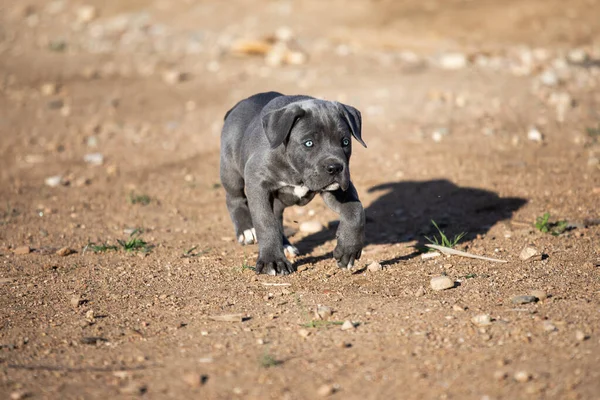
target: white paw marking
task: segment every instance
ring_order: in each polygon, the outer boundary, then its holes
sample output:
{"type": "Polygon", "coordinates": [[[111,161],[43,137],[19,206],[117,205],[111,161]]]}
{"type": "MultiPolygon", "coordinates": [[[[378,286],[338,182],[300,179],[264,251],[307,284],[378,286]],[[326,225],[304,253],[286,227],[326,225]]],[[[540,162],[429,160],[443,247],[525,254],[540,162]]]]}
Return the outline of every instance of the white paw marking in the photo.
{"type": "Polygon", "coordinates": [[[277,274],[274,268],[273,268],[268,271],[268,275],[271,275],[275,276],[277,274]]]}
{"type": "Polygon", "coordinates": [[[295,246],[291,245],[284,245],[284,253],[289,257],[295,257],[299,255],[300,255],[300,253],[298,249],[295,246]]]}
{"type": "Polygon", "coordinates": [[[241,234],[240,236],[240,241],[244,240],[243,241],[244,244],[252,244],[257,243],[256,232],[254,228],[246,230],[243,233],[243,239],[241,234]]]}
{"type": "Polygon", "coordinates": [[[354,265],[354,261],[350,261],[347,266],[346,268],[349,270],[351,270],[352,269],[354,265]]]}

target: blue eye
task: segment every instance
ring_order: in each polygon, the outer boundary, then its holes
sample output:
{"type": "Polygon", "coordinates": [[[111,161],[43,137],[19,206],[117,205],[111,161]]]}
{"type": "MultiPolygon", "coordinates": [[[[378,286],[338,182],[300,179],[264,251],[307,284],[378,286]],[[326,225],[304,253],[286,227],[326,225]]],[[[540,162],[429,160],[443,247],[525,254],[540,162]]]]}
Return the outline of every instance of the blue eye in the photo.
{"type": "Polygon", "coordinates": [[[350,139],[346,138],[345,137],[342,141],[342,146],[345,147],[349,146],[350,144],[350,139]]]}
{"type": "Polygon", "coordinates": [[[312,140],[307,140],[309,141],[304,142],[304,145],[307,147],[313,147],[314,143],[312,140]]]}

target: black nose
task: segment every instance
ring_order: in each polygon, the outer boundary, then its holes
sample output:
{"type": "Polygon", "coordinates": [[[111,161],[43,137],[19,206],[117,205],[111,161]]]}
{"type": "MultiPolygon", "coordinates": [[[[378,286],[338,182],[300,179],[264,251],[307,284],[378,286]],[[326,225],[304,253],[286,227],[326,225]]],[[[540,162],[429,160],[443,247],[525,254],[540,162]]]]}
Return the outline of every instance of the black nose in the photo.
{"type": "Polygon", "coordinates": [[[330,175],[334,175],[339,173],[343,171],[343,165],[339,163],[333,163],[326,166],[326,170],[330,175]]]}

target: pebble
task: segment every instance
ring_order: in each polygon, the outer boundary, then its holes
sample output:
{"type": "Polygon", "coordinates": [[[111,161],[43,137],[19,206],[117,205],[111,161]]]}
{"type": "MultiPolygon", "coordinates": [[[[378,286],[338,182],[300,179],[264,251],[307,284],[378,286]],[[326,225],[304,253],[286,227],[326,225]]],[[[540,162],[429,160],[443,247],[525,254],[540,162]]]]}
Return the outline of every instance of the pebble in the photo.
{"type": "Polygon", "coordinates": [[[188,385],[191,387],[196,388],[201,386],[206,383],[208,379],[208,375],[205,375],[197,373],[188,373],[183,376],[183,381],[188,385]]]}
{"type": "Polygon", "coordinates": [[[83,5],[77,9],[77,22],[82,23],[88,23],[97,18],[98,13],[96,8],[94,6],[90,5],[83,5]]]}
{"type": "Polygon", "coordinates": [[[520,295],[512,298],[511,301],[514,304],[526,304],[536,302],[538,301],[538,298],[534,296],[528,295],[520,295]]]}
{"type": "Polygon", "coordinates": [[[528,140],[536,142],[542,142],[543,140],[543,136],[541,132],[535,127],[531,127],[527,132],[527,136],[528,140]]]}
{"type": "Polygon", "coordinates": [[[523,383],[528,382],[531,378],[531,374],[526,371],[517,371],[514,375],[514,379],[518,382],[523,383]]]}
{"type": "Polygon", "coordinates": [[[540,301],[541,301],[545,300],[548,296],[546,292],[542,290],[534,290],[530,292],[531,297],[532,296],[535,296],[540,301]]]}
{"type": "Polygon", "coordinates": [[[31,252],[31,248],[28,246],[19,246],[13,250],[13,254],[20,255],[25,255],[30,253],[31,252]]]}
{"type": "Polygon", "coordinates": [[[80,295],[73,295],[70,300],[70,303],[72,307],[76,308],[81,304],[82,300],[82,299],[80,295]]]}
{"type": "Polygon", "coordinates": [[[172,85],[185,81],[187,78],[187,74],[184,73],[180,71],[172,70],[168,70],[170,71],[165,71],[163,74],[163,80],[168,84],[172,85]]]}
{"type": "Polygon", "coordinates": [[[554,71],[548,69],[541,73],[539,77],[540,82],[546,86],[553,87],[558,85],[559,81],[559,79],[557,75],[554,71]]]}
{"type": "Polygon", "coordinates": [[[438,277],[433,277],[430,282],[430,285],[433,290],[438,291],[449,289],[454,287],[454,281],[447,276],[436,276],[438,277]]]}
{"type": "Polygon", "coordinates": [[[333,312],[332,308],[324,305],[319,305],[317,308],[317,315],[320,319],[325,320],[332,316],[333,312]]]}
{"type": "Polygon", "coordinates": [[[581,63],[585,62],[588,58],[588,56],[584,49],[573,49],[568,52],[567,57],[570,62],[575,63],[581,63]]]}
{"type": "Polygon", "coordinates": [[[21,391],[13,391],[15,392],[11,392],[10,397],[11,400],[19,400],[28,398],[31,394],[29,392],[21,391]]]}
{"type": "Polygon", "coordinates": [[[589,338],[583,331],[579,330],[578,329],[575,333],[575,337],[577,341],[584,341],[589,338]]]}
{"type": "Polygon", "coordinates": [[[92,165],[98,166],[103,164],[104,160],[104,156],[100,153],[89,153],[84,156],[84,161],[89,164],[92,165]]]}
{"type": "Polygon", "coordinates": [[[383,266],[380,263],[376,262],[372,262],[372,263],[368,265],[367,270],[371,272],[375,272],[383,270],[383,266]]]}
{"type": "Polygon", "coordinates": [[[346,320],[341,327],[341,330],[345,331],[347,330],[351,330],[355,329],[355,325],[350,320],[346,320]]]}
{"type": "Polygon", "coordinates": [[[449,134],[449,130],[446,128],[437,128],[432,134],[432,140],[437,143],[441,142],[443,138],[449,134]]]}
{"type": "Polygon", "coordinates": [[[538,261],[542,259],[542,256],[540,252],[535,248],[531,246],[526,246],[521,252],[519,256],[520,259],[524,261],[532,260],[533,261],[538,261]]]}
{"type": "Polygon", "coordinates": [[[40,91],[44,96],[50,96],[54,95],[58,93],[58,86],[57,84],[52,82],[41,84],[40,91]]]}
{"type": "Polygon", "coordinates": [[[467,63],[467,59],[466,55],[462,53],[455,52],[453,53],[447,53],[440,56],[438,61],[441,68],[449,70],[457,70],[466,67],[467,63]]]}
{"type": "Polygon", "coordinates": [[[494,372],[493,376],[495,380],[500,381],[501,381],[507,378],[508,376],[507,372],[500,370],[498,370],[494,372]]]}
{"type": "Polygon", "coordinates": [[[120,388],[119,391],[121,394],[128,395],[141,395],[147,392],[147,387],[144,385],[139,383],[133,382],[131,382],[131,383],[125,386],[120,388]]]}
{"type": "Polygon", "coordinates": [[[317,394],[321,397],[327,397],[332,395],[336,392],[334,385],[328,384],[324,384],[326,385],[322,385],[317,391],[317,394]]]}
{"type": "Polygon", "coordinates": [[[425,295],[425,290],[423,286],[420,286],[415,292],[415,297],[421,297],[425,295]]]}
{"type": "Polygon", "coordinates": [[[54,175],[56,176],[51,176],[46,178],[44,181],[45,184],[50,187],[57,187],[61,184],[62,178],[62,176],[58,175],[54,175]]]}
{"type": "Polygon", "coordinates": [[[442,254],[436,251],[432,251],[434,252],[428,252],[421,254],[421,258],[424,259],[428,259],[438,257],[442,254]]]}
{"type": "Polygon", "coordinates": [[[543,330],[547,332],[552,332],[557,331],[557,327],[550,321],[546,321],[548,320],[544,321],[543,322],[543,330]]]}
{"type": "Polygon", "coordinates": [[[64,247],[56,251],[56,255],[63,256],[67,256],[71,254],[76,253],[76,251],[67,247],[64,247]]]}
{"type": "Polygon", "coordinates": [[[298,332],[298,333],[301,337],[306,338],[312,333],[306,329],[300,329],[298,332]]]}
{"type": "Polygon", "coordinates": [[[316,221],[305,221],[307,222],[302,222],[299,227],[299,230],[304,233],[308,233],[310,234],[319,232],[323,229],[323,225],[320,222],[316,221]]]}
{"type": "Polygon", "coordinates": [[[466,311],[465,310],[465,307],[457,304],[454,304],[452,307],[453,311],[462,312],[466,311]]]}
{"type": "Polygon", "coordinates": [[[482,326],[486,326],[491,325],[491,316],[488,314],[480,314],[473,317],[472,317],[471,321],[474,325],[482,327],[482,326]]]}

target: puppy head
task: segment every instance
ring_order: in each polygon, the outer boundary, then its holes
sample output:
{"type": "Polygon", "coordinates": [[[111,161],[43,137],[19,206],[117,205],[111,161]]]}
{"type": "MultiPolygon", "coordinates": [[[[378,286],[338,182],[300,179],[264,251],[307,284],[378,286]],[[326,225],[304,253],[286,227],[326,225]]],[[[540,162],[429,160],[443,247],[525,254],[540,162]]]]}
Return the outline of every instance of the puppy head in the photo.
{"type": "Polygon", "coordinates": [[[272,149],[284,146],[285,155],[290,166],[301,173],[303,178],[302,184],[308,187],[312,191],[336,190],[340,188],[346,191],[350,183],[349,162],[352,150],[352,136],[366,148],[361,136],[361,116],[359,111],[353,107],[336,102],[332,102],[313,99],[290,104],[265,115],[262,120],[263,127],[272,149]]]}

